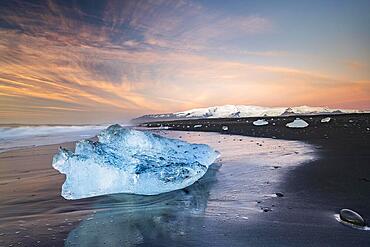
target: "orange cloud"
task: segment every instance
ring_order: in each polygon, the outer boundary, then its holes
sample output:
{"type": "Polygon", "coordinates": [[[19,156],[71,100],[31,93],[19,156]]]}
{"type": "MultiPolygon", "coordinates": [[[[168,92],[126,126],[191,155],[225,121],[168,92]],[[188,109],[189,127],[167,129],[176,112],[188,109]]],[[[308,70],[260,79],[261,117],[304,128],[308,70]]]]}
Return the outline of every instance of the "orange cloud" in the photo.
{"type": "Polygon", "coordinates": [[[358,61],[348,61],[345,63],[350,69],[357,70],[364,69],[366,66],[367,68],[366,64],[363,63],[358,61]]]}
{"type": "MultiPolygon", "coordinates": [[[[77,8],[59,6],[50,0],[46,6],[20,2],[17,13],[13,12],[0,11],[1,19],[16,28],[0,29],[0,118],[2,122],[55,121],[70,122],[124,120],[144,113],[177,111],[195,107],[226,104],[295,105],[306,104],[336,106],[347,104],[357,108],[370,108],[370,84],[368,78],[361,81],[352,79],[352,73],[340,77],[327,73],[311,70],[233,60],[227,57],[215,58],[202,51],[206,50],[210,40],[222,40],[226,37],[245,37],[252,34],[268,32],[274,25],[266,18],[255,15],[247,16],[225,16],[206,11],[202,6],[185,1],[181,2],[170,1],[165,4],[174,11],[162,11],[160,1],[134,3],[130,1],[117,5],[111,1],[106,5],[102,16],[96,16],[77,8]],[[94,19],[103,25],[83,21],[85,18],[94,19]]],[[[244,50],[244,54],[269,58],[291,56],[288,52],[270,51],[254,52],[244,50]]],[[[225,53],[227,49],[219,48],[225,53]]]]}

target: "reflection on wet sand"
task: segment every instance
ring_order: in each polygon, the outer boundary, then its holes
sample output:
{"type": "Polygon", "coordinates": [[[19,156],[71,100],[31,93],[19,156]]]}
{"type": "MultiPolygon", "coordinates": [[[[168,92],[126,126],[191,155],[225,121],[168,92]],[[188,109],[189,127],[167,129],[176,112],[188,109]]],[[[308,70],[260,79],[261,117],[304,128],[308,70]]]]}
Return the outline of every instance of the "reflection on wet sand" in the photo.
{"type": "Polygon", "coordinates": [[[192,232],[200,232],[204,224],[203,217],[208,201],[210,189],[215,182],[217,172],[221,165],[219,164],[213,164],[203,178],[191,186],[185,189],[155,196],[146,196],[119,194],[109,196],[105,201],[93,207],[102,209],[86,219],[73,230],[69,234],[65,244],[67,246],[132,246],[145,243],[147,244],[154,240],[170,243],[175,241],[181,244],[181,239],[186,237],[188,242],[192,232]],[[109,205],[109,209],[104,209],[105,205],[109,205]]]}
{"type": "MultiPolygon", "coordinates": [[[[162,135],[191,142],[208,144],[221,153],[221,165],[214,165],[200,181],[184,190],[153,196],[146,196],[115,194],[77,200],[65,200],[60,195],[60,189],[65,178],[51,167],[51,160],[59,145],[46,146],[6,152],[0,154],[0,246],[90,246],[215,246],[245,246],[246,240],[251,238],[246,229],[257,223],[266,222],[267,226],[270,222],[262,219],[275,214],[287,207],[279,205],[289,202],[290,195],[279,189],[279,185],[287,173],[298,165],[313,160],[315,156],[315,150],[312,146],[300,142],[271,139],[245,137],[212,133],[187,133],[174,131],[166,132],[160,131],[162,135]],[[276,197],[276,192],[284,192],[283,198],[276,197]],[[264,211],[268,207],[272,210],[264,211]]],[[[69,143],[68,148],[73,149],[75,143],[69,143]]]]}

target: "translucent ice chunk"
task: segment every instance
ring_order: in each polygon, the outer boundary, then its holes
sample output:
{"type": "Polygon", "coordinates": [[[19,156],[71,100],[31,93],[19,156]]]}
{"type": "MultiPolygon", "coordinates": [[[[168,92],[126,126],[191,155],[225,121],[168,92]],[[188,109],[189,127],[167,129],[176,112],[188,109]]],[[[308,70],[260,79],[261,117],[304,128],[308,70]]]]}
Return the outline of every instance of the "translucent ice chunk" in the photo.
{"type": "Polygon", "coordinates": [[[264,119],[259,119],[255,121],[254,120],[253,125],[257,126],[261,126],[268,125],[268,122],[264,119]]]}
{"type": "Polygon", "coordinates": [[[287,123],[286,126],[290,128],[304,128],[309,126],[309,124],[305,121],[299,118],[296,118],[293,122],[287,123]]]}
{"type": "Polygon", "coordinates": [[[166,138],[154,133],[124,128],[119,125],[112,125],[98,135],[98,141],[83,140],[76,144],[75,152],[60,148],[59,152],[53,157],[53,167],[67,176],[62,188],[62,196],[67,199],[77,199],[113,193],[130,193],[146,195],[153,195],[184,188],[192,184],[203,176],[209,167],[220,154],[207,145],[201,144],[192,144],[179,140],[166,138]]]}
{"type": "Polygon", "coordinates": [[[330,117],[326,117],[322,119],[321,118],[321,123],[327,123],[331,121],[331,118],[330,117]]]}

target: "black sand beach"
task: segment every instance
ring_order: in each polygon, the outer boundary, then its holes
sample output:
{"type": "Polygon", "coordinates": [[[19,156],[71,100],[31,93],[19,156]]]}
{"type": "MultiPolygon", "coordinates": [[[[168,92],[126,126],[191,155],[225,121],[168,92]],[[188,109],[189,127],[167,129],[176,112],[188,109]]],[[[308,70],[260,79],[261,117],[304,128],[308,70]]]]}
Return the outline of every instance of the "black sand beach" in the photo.
{"type": "Polygon", "coordinates": [[[0,5],[0,247],[253,247],[370,247],[370,0],[283,1],[233,0],[1,0],[0,5]]]}
{"type": "MultiPolygon", "coordinates": [[[[300,117],[311,124],[306,129],[288,129],[284,125],[295,117],[273,118],[268,126],[252,126],[253,119],[196,120],[155,123],[153,127],[175,125],[178,131],[151,129],[160,134],[193,142],[206,143],[221,151],[222,157],[200,181],[185,189],[156,196],[145,196],[118,194],[71,201],[62,198],[59,193],[65,177],[51,167],[51,160],[60,145],[43,146],[9,151],[0,154],[0,246],[370,246],[370,231],[354,229],[338,222],[334,216],[343,208],[349,208],[359,212],[369,223],[370,219],[370,156],[368,127],[369,115],[332,116],[330,123],[321,123],[322,116],[300,117]],[[301,140],[285,142],[284,138],[301,140]],[[200,128],[186,127],[202,124],[200,128]],[[228,131],[222,130],[222,126],[228,126],[228,131]],[[272,120],[277,123],[272,127],[272,120]]],[[[74,143],[60,144],[73,150],[74,143]]]]}
{"type": "Polygon", "coordinates": [[[342,115],[330,115],[330,123],[322,123],[321,119],[329,116],[298,116],[310,124],[307,128],[299,129],[292,129],[285,127],[286,123],[292,122],[296,117],[295,116],[230,119],[211,119],[156,122],[147,123],[146,126],[161,127],[177,130],[196,131],[213,131],[225,134],[234,134],[257,137],[264,137],[303,141],[315,145],[318,151],[319,159],[297,167],[290,171],[280,185],[281,190],[284,195],[283,200],[272,202],[281,211],[277,213],[264,215],[264,219],[272,224],[266,227],[267,222],[258,223],[246,232],[252,234],[244,240],[252,246],[266,246],[263,244],[274,242],[273,246],[370,246],[370,232],[351,229],[338,223],[338,226],[333,225],[331,216],[338,213],[341,208],[350,208],[360,213],[370,223],[370,114],[344,114],[342,115]],[[263,118],[270,123],[266,126],[254,126],[252,122],[263,118]],[[227,126],[228,130],[223,130],[222,126],[227,126]]]}

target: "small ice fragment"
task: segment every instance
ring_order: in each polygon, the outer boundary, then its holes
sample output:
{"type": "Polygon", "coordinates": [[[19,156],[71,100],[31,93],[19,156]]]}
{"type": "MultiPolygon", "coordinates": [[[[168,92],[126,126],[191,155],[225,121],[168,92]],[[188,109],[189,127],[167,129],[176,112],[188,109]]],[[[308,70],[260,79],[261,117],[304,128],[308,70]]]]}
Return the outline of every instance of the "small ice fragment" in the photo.
{"type": "Polygon", "coordinates": [[[227,131],[228,130],[228,126],[222,126],[222,130],[227,131]]]}
{"type": "Polygon", "coordinates": [[[268,125],[268,122],[264,119],[259,119],[255,121],[254,120],[253,125],[257,126],[261,126],[268,125]]]}
{"type": "Polygon", "coordinates": [[[61,148],[53,158],[53,167],[67,176],[62,188],[62,196],[67,199],[77,199],[113,193],[129,193],[147,195],[154,195],[184,188],[192,184],[203,176],[211,164],[219,157],[219,153],[207,145],[201,144],[191,144],[184,141],[168,138],[149,132],[124,128],[119,125],[112,125],[98,135],[98,141],[84,140],[77,143],[74,152],[61,148]]]}
{"type": "Polygon", "coordinates": [[[199,128],[203,126],[200,124],[196,125],[195,124],[193,128],[199,128]]]}
{"type": "Polygon", "coordinates": [[[310,125],[305,121],[299,118],[296,118],[293,122],[287,123],[286,126],[290,128],[304,128],[310,125]]]}
{"type": "Polygon", "coordinates": [[[330,117],[326,117],[326,118],[321,119],[321,123],[327,123],[331,121],[331,118],[330,117]]]}

